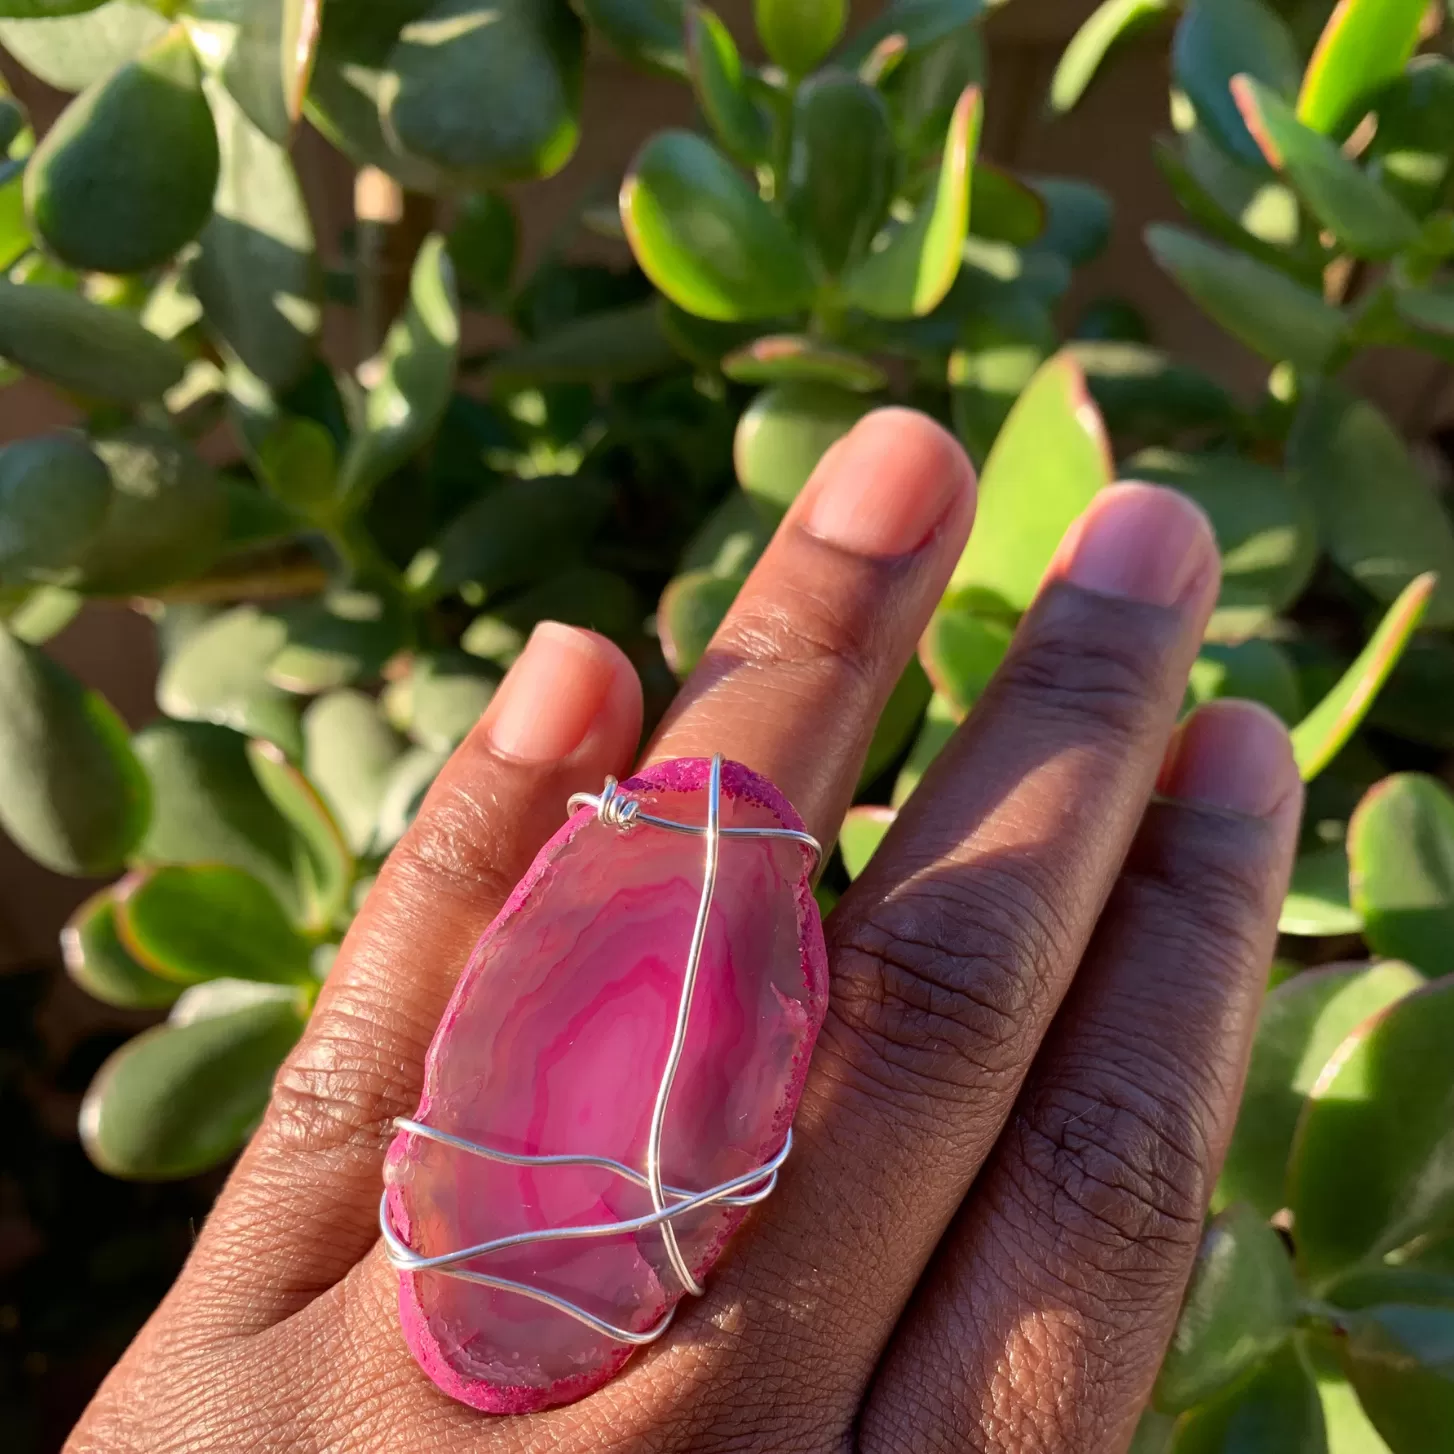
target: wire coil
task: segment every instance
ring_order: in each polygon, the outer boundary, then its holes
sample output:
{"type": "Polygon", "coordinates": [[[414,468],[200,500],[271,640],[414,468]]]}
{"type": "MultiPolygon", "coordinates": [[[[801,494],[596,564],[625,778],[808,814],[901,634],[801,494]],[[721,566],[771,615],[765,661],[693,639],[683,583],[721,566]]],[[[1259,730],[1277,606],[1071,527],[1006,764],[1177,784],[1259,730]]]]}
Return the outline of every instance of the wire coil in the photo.
{"type": "Polygon", "coordinates": [[[634,1218],[521,1232],[430,1257],[413,1251],[396,1233],[389,1214],[387,1187],[380,1204],[380,1228],[391,1263],[401,1272],[436,1272],[537,1301],[579,1321],[604,1336],[632,1345],[645,1345],[661,1337],[673,1319],[674,1307],[645,1331],[633,1331],[596,1316],[575,1302],[519,1281],[494,1276],[462,1264],[512,1248],[539,1242],[619,1235],[659,1227],[669,1264],[685,1292],[699,1297],[705,1290],[692,1273],[681,1251],[673,1223],[681,1215],[711,1206],[746,1208],[766,1199],[776,1187],[778,1172],[792,1148],[791,1129],[778,1152],[762,1165],[702,1191],[689,1191],[663,1182],[661,1145],[667,1110],[685,1046],[699,967],[716,886],[722,839],[787,839],[806,847],[818,863],[822,846],[807,832],[785,828],[722,828],[720,821],[722,754],[711,759],[706,825],[686,824],[643,812],[640,801],[623,792],[615,777],[608,777],[600,794],[574,794],[567,805],[572,813],[589,807],[603,824],[624,833],[644,826],[705,839],[703,884],[685,965],[673,1036],[654,1100],[643,1171],[594,1154],[528,1155],[503,1151],[453,1135],[405,1117],[395,1120],[396,1129],[496,1163],[525,1167],[590,1166],[607,1171],[647,1191],[653,1211],[634,1218]]]}

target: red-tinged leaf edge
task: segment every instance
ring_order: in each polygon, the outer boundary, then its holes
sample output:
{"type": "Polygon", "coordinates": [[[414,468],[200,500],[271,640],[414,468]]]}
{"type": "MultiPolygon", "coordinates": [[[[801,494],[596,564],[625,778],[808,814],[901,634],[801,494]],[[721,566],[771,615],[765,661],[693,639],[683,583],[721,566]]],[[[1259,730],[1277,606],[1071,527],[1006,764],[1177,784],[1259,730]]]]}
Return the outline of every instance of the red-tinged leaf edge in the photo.
{"type": "Polygon", "coordinates": [[[1438,581],[1437,575],[1429,571],[1408,584],[1386,614],[1373,637],[1329,693],[1291,732],[1294,752],[1303,781],[1311,781],[1329,764],[1367,713],[1424,614],[1438,581]],[[1354,683],[1352,693],[1326,724],[1318,719],[1324,707],[1338,697],[1346,683],[1354,683]]]}
{"type": "Polygon", "coordinates": [[[1280,172],[1284,166],[1284,157],[1268,131],[1259,108],[1248,75],[1240,74],[1231,79],[1230,90],[1241,114],[1245,125],[1271,167],[1280,172]]]}

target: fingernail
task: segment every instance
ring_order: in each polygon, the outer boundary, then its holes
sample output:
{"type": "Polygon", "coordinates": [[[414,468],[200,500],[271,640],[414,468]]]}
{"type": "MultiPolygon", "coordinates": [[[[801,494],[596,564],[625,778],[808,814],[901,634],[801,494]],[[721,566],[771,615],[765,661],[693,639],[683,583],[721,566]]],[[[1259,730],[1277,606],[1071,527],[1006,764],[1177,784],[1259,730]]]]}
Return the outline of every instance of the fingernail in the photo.
{"type": "Polygon", "coordinates": [[[947,515],[952,504],[973,487],[973,472],[958,442],[927,416],[904,408],[884,408],[869,414],[821,460],[808,487],[811,493],[805,528],[827,542],[858,555],[901,556],[921,547],[947,515]]]}
{"type": "Polygon", "coordinates": [[[1166,488],[1136,482],[1118,484],[1101,492],[1075,525],[1062,546],[1059,574],[1072,583],[1097,593],[1163,606],[1177,605],[1202,578],[1217,568],[1217,548],[1209,523],[1200,509],[1183,495],[1166,488]]]}
{"type": "Polygon", "coordinates": [[[615,679],[615,661],[594,634],[553,622],[543,622],[535,627],[521,655],[509,670],[486,711],[484,723],[491,744],[498,753],[529,762],[545,762],[566,757],[582,743],[596,715],[602,710],[615,679]]]}
{"type": "Polygon", "coordinates": [[[1202,705],[1180,726],[1157,787],[1164,797],[1202,804],[1254,817],[1269,817],[1297,791],[1299,779],[1287,728],[1270,710],[1251,701],[1225,700],[1202,705]]]}

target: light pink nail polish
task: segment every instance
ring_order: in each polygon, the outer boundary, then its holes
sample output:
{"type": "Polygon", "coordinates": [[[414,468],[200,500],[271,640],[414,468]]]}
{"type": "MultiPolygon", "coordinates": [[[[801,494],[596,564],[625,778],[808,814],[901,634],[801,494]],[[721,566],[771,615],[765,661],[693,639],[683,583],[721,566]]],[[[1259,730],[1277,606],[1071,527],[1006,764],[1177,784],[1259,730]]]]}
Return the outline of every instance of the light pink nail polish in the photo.
{"type": "Polygon", "coordinates": [[[810,492],[805,529],[842,549],[866,556],[902,556],[923,546],[959,498],[974,487],[973,472],[960,446],[944,429],[924,415],[908,409],[886,407],[868,415],[824,457],[807,488],[810,492]]]}
{"type": "Polygon", "coordinates": [[[500,754],[531,762],[547,762],[568,756],[584,739],[596,715],[601,711],[615,682],[615,661],[600,639],[589,632],[552,622],[542,622],[535,628],[525,648],[504,679],[485,713],[484,725],[491,744],[500,754]]]}
{"type": "Polygon", "coordinates": [[[1163,606],[1174,606],[1219,567],[1215,539],[1205,515],[1194,503],[1174,490],[1141,483],[1120,483],[1101,492],[1072,529],[1052,573],[1093,592],[1163,606]]]}

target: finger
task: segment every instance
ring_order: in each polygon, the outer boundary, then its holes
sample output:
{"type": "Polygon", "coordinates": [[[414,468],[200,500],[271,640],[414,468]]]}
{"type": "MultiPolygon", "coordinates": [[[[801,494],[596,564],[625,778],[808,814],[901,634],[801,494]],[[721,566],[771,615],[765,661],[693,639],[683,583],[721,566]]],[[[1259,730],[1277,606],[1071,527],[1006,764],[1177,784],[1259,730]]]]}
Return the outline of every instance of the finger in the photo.
{"type": "MultiPolygon", "coordinates": [[[[743,588],[650,750],[652,760],[722,753],[772,778],[819,837],[829,842],[854,787],[877,716],[913,650],[965,544],[973,512],[974,484],[968,461],[953,438],[925,416],[900,408],[871,413],[824,457],[743,588]]],[[[398,1277],[380,1251],[360,1273],[358,1294],[346,1308],[371,1309],[392,1300],[398,1277]]],[[[396,1329],[380,1324],[392,1350],[399,1345],[396,1329]]],[[[376,1320],[360,1312],[360,1329],[376,1320]]]]}
{"type": "Polygon", "coordinates": [[[966,541],[974,511],[974,476],[960,445],[926,415],[892,407],[872,412],[826,454],[741,592],[650,748],[652,761],[723,753],[775,781],[821,841],[830,842],[851,798],[880,711],[910,657],[966,541]]]}
{"type": "Polygon", "coordinates": [[[861,1429],[864,1451],[1030,1449],[1067,1454],[1118,1454],[1125,1450],[1172,1331],[1235,1112],[1297,835],[1302,791],[1286,731],[1271,714],[1246,702],[1205,707],[1183,728],[1162,781],[1168,798],[1151,807],[1088,955],[989,1166],[931,1267],[877,1377],[861,1429]]]}
{"type": "Polygon", "coordinates": [[[768,1307],[742,1356],[760,1359],[786,1339],[816,1362],[811,1377],[853,1406],[914,1284],[1008,1115],[1024,1074],[1075,970],[1146,805],[1217,588],[1218,560],[1207,521],[1183,496],[1130,484],[1105,491],[1069,535],[995,682],[923,782],[870,866],[845,897],[827,926],[833,992],[797,1122],[793,1167],[735,1272],[742,1295],[768,1307]]]}
{"type": "Polygon", "coordinates": [[[589,632],[549,623],[539,626],[478,724],[439,774],[415,823],[385,865],[344,943],[303,1038],[279,1072],[267,1116],[222,1195],[193,1263],[214,1290],[234,1284],[260,1325],[282,1317],[343,1275],[375,1239],[381,1158],[395,1117],[415,1112],[423,1060],[452,987],[473,946],[543,842],[564,821],[567,797],[627,768],[641,732],[641,697],[634,671],[618,647],[589,632]]]}

